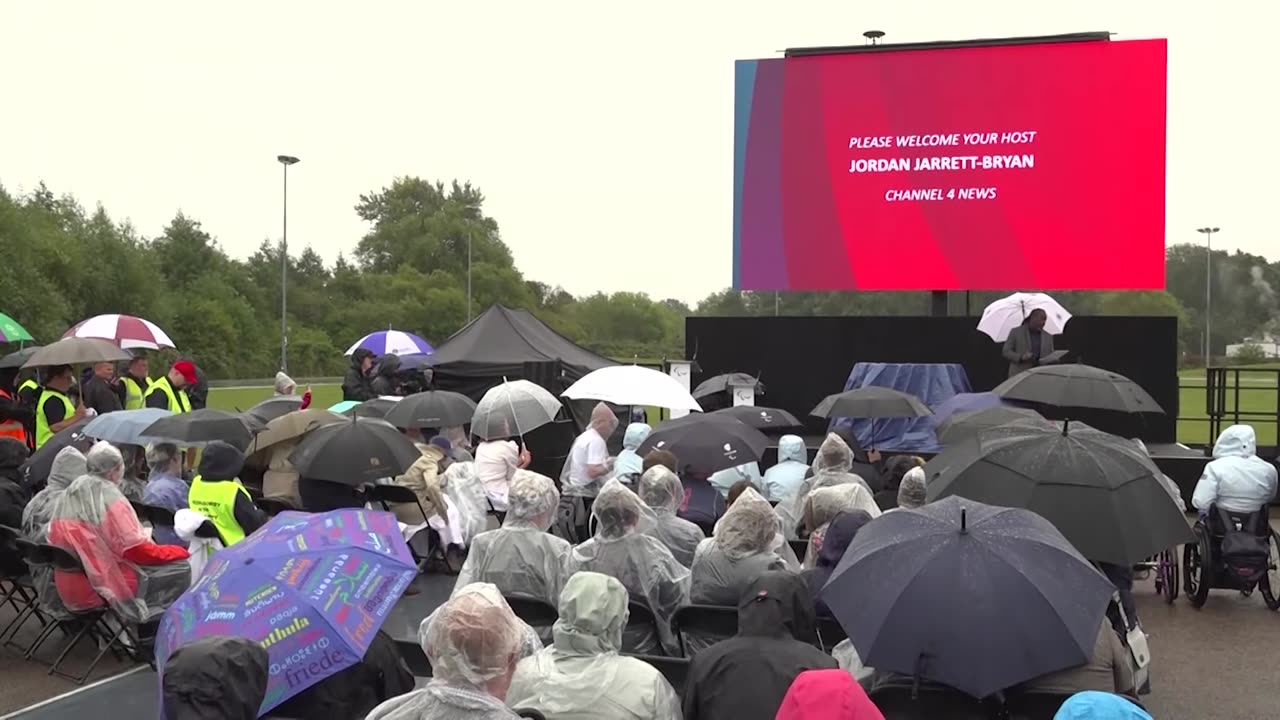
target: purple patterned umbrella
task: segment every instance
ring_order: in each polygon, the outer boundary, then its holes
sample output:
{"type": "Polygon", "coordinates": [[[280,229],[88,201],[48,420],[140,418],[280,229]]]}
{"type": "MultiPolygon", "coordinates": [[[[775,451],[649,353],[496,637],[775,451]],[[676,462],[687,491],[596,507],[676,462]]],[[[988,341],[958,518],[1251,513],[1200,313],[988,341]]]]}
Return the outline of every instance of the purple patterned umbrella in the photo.
{"type": "Polygon", "coordinates": [[[156,637],[156,663],[162,669],[171,654],[184,644],[200,638],[217,635],[239,636],[259,643],[270,653],[269,682],[260,713],[264,714],[300,692],[361,660],[390,610],[416,575],[417,569],[391,513],[350,509],[318,514],[285,512],[248,538],[214,555],[200,580],[166,611],[156,637]]]}

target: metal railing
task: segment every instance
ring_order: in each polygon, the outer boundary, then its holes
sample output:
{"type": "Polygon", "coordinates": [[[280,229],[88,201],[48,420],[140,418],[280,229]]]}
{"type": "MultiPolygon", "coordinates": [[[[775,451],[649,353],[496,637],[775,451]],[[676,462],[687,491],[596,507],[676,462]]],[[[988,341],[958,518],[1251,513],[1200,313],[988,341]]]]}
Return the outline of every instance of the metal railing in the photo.
{"type": "MultiPolygon", "coordinates": [[[[1205,400],[1205,420],[1209,425],[1209,444],[1220,434],[1224,427],[1234,424],[1251,424],[1260,436],[1259,444],[1277,444],[1275,439],[1280,431],[1280,368],[1232,367],[1211,367],[1206,369],[1204,386],[1205,400]],[[1263,438],[1271,439],[1270,443],[1264,443],[1263,438]]],[[[1182,422],[1196,418],[1180,418],[1182,422]]]]}

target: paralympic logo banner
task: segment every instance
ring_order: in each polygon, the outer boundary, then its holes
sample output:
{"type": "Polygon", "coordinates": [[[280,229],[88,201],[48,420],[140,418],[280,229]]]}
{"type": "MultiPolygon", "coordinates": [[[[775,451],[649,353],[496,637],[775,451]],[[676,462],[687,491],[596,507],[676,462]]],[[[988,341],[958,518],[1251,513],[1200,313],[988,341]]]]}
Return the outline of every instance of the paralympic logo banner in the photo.
{"type": "Polygon", "coordinates": [[[736,62],[734,169],[734,286],[746,290],[1164,289],[1166,106],[1166,40],[1102,41],[868,52],[736,62]]]}

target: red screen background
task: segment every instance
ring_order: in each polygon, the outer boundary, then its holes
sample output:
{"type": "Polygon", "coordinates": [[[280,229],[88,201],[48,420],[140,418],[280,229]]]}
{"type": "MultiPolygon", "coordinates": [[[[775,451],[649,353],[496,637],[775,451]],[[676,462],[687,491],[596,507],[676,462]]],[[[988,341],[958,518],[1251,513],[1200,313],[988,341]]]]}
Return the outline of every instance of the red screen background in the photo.
{"type": "Polygon", "coordinates": [[[1149,289],[1164,288],[1166,45],[1164,39],[878,52],[739,62],[735,178],[735,285],[742,289],[777,290],[1149,289]],[[1033,142],[947,147],[896,147],[900,135],[1036,132],[1033,142]],[[1009,169],[914,170],[918,158],[934,156],[1000,156],[1033,154],[1033,168],[1009,169]],[[854,159],[906,160],[911,171],[849,172],[854,159]],[[935,190],[942,199],[886,202],[886,191],[935,190]],[[854,138],[891,137],[889,148],[849,148],[854,138]],[[995,189],[995,199],[958,199],[968,189],[995,189]]]}

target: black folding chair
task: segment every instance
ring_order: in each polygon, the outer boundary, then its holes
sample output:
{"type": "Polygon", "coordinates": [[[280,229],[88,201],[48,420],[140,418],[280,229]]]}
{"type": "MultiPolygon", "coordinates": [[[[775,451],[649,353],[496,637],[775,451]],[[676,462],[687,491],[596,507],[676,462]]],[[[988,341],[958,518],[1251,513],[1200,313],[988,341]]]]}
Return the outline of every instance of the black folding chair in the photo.
{"type": "Polygon", "coordinates": [[[175,523],[174,512],[165,508],[140,502],[132,501],[129,503],[133,508],[140,521],[150,524],[153,527],[158,527],[173,528],[175,523]]]}
{"type": "Polygon", "coordinates": [[[847,634],[843,627],[832,617],[818,616],[816,629],[818,634],[818,644],[825,652],[830,653],[835,646],[847,638],[847,634]]]}
{"type": "MultiPolygon", "coordinates": [[[[112,609],[104,600],[104,607],[82,612],[71,611],[79,628],[49,669],[49,674],[62,677],[82,686],[108,651],[118,654],[117,646],[123,638],[131,644],[138,659],[146,659],[151,662],[131,624],[112,609]],[[99,640],[100,649],[83,673],[78,676],[63,672],[60,667],[70,653],[85,636],[99,640]],[[111,620],[115,620],[115,627],[112,626],[111,620]]],[[[50,565],[56,571],[85,575],[85,569],[77,556],[61,547],[49,544],[33,545],[35,559],[50,565]]]]}
{"type": "Polygon", "coordinates": [[[622,653],[637,653],[647,649],[634,647],[635,634],[642,632],[654,638],[658,645],[659,649],[657,654],[662,654],[658,621],[651,609],[647,605],[632,600],[628,604],[629,614],[628,621],[624,633],[622,653]]]}
{"type": "Polygon", "coordinates": [[[693,632],[715,639],[727,639],[737,634],[738,626],[738,612],[736,607],[705,605],[688,605],[678,609],[672,619],[672,631],[678,640],[682,657],[691,658],[694,654],[690,649],[686,639],[686,633],[693,632]]]}
{"type": "Polygon", "coordinates": [[[514,711],[520,718],[530,718],[534,720],[547,720],[544,714],[537,710],[528,708],[518,708],[514,711]]]}
{"type": "Polygon", "coordinates": [[[659,671],[672,686],[678,696],[683,697],[691,661],[687,658],[674,658],[662,656],[642,655],[629,655],[636,659],[641,660],[649,664],[659,671]]]}
{"type": "Polygon", "coordinates": [[[270,517],[274,517],[282,512],[295,510],[292,504],[284,500],[277,498],[256,498],[254,501],[257,506],[270,517]]]}
{"type": "Polygon", "coordinates": [[[808,540],[788,540],[788,544],[798,560],[803,563],[808,552],[809,542],[808,540]]]}
{"type": "MultiPolygon", "coordinates": [[[[366,487],[365,498],[369,503],[379,503],[386,512],[393,512],[392,506],[400,504],[412,504],[418,509],[424,519],[429,517],[417,496],[411,489],[398,485],[384,484],[380,485],[376,484],[366,487]]],[[[406,542],[416,563],[424,563],[433,559],[444,560],[442,543],[433,529],[427,527],[428,537],[428,554],[424,557],[415,550],[411,542],[406,542]]]]}
{"type": "Polygon", "coordinates": [[[34,615],[44,627],[48,621],[39,610],[37,593],[27,572],[18,572],[18,568],[25,567],[21,551],[16,542],[22,539],[20,531],[0,524],[0,567],[8,568],[0,577],[0,606],[9,605],[15,610],[15,616],[0,632],[0,639],[4,639],[4,645],[26,651],[12,640],[27,621],[34,615]]]}
{"type": "Polygon", "coordinates": [[[520,596],[504,596],[513,613],[527,624],[535,628],[552,626],[558,619],[558,612],[556,608],[543,600],[520,596]]]}

